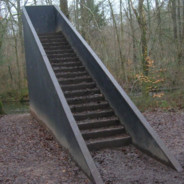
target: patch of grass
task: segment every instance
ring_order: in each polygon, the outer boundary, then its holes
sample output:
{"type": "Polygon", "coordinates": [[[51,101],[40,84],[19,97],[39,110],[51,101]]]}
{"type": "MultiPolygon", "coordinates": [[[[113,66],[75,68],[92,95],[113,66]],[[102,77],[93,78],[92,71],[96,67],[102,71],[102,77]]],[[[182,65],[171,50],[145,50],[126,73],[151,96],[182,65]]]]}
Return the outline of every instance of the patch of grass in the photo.
{"type": "Polygon", "coordinates": [[[7,91],[3,93],[0,94],[0,100],[2,100],[4,102],[23,102],[28,100],[28,90],[29,89],[25,88],[20,90],[15,90],[7,91]]]}
{"type": "Polygon", "coordinates": [[[168,92],[164,94],[165,95],[160,98],[154,98],[151,96],[131,96],[131,98],[136,105],[140,110],[142,112],[146,111],[147,110],[155,110],[156,108],[160,108],[164,110],[174,109],[177,110],[184,109],[184,90],[179,90],[172,92],[168,92]]]}

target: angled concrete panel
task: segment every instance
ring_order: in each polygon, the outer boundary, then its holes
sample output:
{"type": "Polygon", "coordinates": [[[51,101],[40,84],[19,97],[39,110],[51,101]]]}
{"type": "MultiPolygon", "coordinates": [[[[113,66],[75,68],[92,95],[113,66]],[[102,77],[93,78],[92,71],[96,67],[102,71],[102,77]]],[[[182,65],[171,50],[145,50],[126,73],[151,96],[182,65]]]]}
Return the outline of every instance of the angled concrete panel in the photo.
{"type": "Polygon", "coordinates": [[[102,62],[82,37],[76,30],[64,15],[59,9],[60,8],[55,7],[57,11],[56,15],[57,17],[56,21],[57,25],[56,29],[59,31],[61,30],[68,40],[73,47],[73,48],[83,62],[86,67],[91,75],[96,81],[99,87],[113,108],[117,115],[120,119],[122,124],[125,126],[127,131],[131,136],[133,143],[142,150],[149,154],[155,158],[172,167],[178,171],[180,171],[183,169],[179,163],[169,151],[162,141],[146,120],[141,113],[128,96],[104,65],[102,62]]]}
{"type": "MultiPolygon", "coordinates": [[[[76,162],[91,180],[95,183],[103,183],[100,175],[96,167],[85,143],[80,132],[73,116],[68,105],[58,82],[50,64],[37,35],[37,33],[34,28],[26,8],[24,8],[23,11],[24,36],[25,44],[26,60],[28,81],[29,93],[31,110],[37,118],[44,122],[56,137],[61,144],[67,149],[68,149],[73,158],[76,162]]],[[[44,7],[43,13],[48,16],[51,11],[50,8],[53,9],[52,5],[51,7],[44,7]]],[[[47,21],[43,22],[40,26],[46,26],[44,30],[49,31],[53,31],[53,28],[49,28],[49,30],[46,30],[47,21]]],[[[41,28],[37,30],[43,32],[43,29],[41,28]]],[[[44,21],[44,15],[40,19],[44,21]]],[[[39,17],[36,22],[39,23],[39,17]]]]}

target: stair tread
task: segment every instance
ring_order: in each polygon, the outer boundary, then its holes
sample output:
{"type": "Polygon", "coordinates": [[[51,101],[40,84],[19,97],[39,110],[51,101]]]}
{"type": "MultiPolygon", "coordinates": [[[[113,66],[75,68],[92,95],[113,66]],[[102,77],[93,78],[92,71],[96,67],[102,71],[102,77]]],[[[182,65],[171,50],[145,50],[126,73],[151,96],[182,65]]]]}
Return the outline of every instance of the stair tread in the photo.
{"type": "Polygon", "coordinates": [[[68,72],[56,73],[57,78],[58,77],[65,77],[69,76],[69,78],[77,76],[81,76],[89,74],[85,71],[76,71],[78,72],[74,72],[70,73],[72,72],[68,72]]]}
{"type": "Polygon", "coordinates": [[[46,49],[47,54],[49,52],[74,52],[71,47],[69,48],[63,49],[63,50],[59,47],[56,49],[50,49],[48,50],[46,49]]]}
{"type": "Polygon", "coordinates": [[[62,52],[60,53],[48,53],[46,54],[50,57],[54,57],[55,59],[55,57],[59,58],[60,57],[64,57],[68,56],[73,57],[77,55],[74,53],[62,52]]]}
{"type": "Polygon", "coordinates": [[[77,123],[78,125],[83,124],[88,124],[98,122],[96,123],[111,121],[119,121],[117,117],[114,115],[115,116],[107,117],[103,117],[98,119],[94,119],[82,121],[78,121],[77,123]]]}
{"type": "Polygon", "coordinates": [[[124,130],[124,127],[120,124],[118,125],[117,125],[105,127],[96,128],[96,127],[84,130],[81,130],[82,135],[83,134],[94,133],[98,133],[108,131],[121,130],[119,129],[124,130]]]}
{"type": "Polygon", "coordinates": [[[71,105],[70,108],[78,108],[86,106],[95,106],[103,104],[108,104],[108,102],[106,101],[101,101],[103,102],[98,103],[100,102],[95,102],[85,103],[87,104],[83,103],[82,105],[71,105]]]}
{"type": "MultiPolygon", "coordinates": [[[[114,112],[110,107],[104,110],[103,108],[103,110],[99,110],[87,111],[79,113],[73,113],[74,116],[81,116],[93,114],[99,114],[103,113],[114,112]]],[[[97,116],[96,118],[98,118],[97,116]]]]}
{"type": "Polygon", "coordinates": [[[62,50],[64,50],[62,51],[69,49],[71,49],[71,46],[69,45],[64,45],[66,46],[61,45],[59,46],[55,45],[51,45],[47,44],[47,46],[44,46],[44,48],[47,52],[48,48],[50,51],[51,49],[54,50],[59,50],[57,49],[62,50]]]}
{"type": "Polygon", "coordinates": [[[59,76],[58,81],[73,81],[74,82],[78,80],[91,80],[93,79],[89,76],[84,76],[80,77],[70,78],[64,78],[60,77],[59,76]]]}
{"type": "Polygon", "coordinates": [[[68,67],[56,66],[57,67],[53,66],[54,70],[55,68],[64,69],[72,69],[85,68],[84,66],[78,66],[68,67]]]}
{"type": "Polygon", "coordinates": [[[39,36],[39,37],[42,41],[46,41],[49,40],[47,41],[57,40],[61,40],[61,39],[66,41],[66,38],[62,36],[58,35],[60,36],[55,35],[57,36],[39,36]]]}
{"type": "Polygon", "coordinates": [[[84,130],[93,129],[94,127],[96,128],[109,127],[116,126],[120,125],[120,123],[118,119],[117,118],[113,120],[109,120],[109,119],[104,120],[104,117],[102,122],[101,120],[98,121],[94,121],[93,118],[91,122],[91,120],[85,121],[81,122],[83,121],[77,122],[77,123],[80,129],[80,130],[84,130]]]}
{"type": "Polygon", "coordinates": [[[102,143],[103,145],[104,142],[119,141],[120,140],[131,139],[131,138],[128,134],[124,133],[124,134],[112,136],[99,138],[94,139],[90,139],[85,142],[87,142],[87,146],[88,145],[96,143],[102,143]]]}
{"type": "Polygon", "coordinates": [[[60,63],[73,62],[77,62],[80,60],[76,57],[64,57],[62,58],[50,58],[50,60],[51,64],[60,63]]]}
{"type": "Polygon", "coordinates": [[[45,46],[50,45],[51,46],[62,45],[66,45],[64,46],[69,45],[66,41],[53,41],[55,42],[51,42],[41,43],[45,46]]]}
{"type": "Polygon", "coordinates": [[[72,61],[66,61],[68,62],[64,62],[52,63],[52,66],[67,65],[74,64],[72,65],[78,64],[82,65],[80,61],[76,61],[70,62],[72,61]]]}
{"type": "Polygon", "coordinates": [[[65,87],[76,87],[75,90],[78,86],[79,87],[82,85],[95,85],[95,86],[97,85],[93,82],[83,82],[79,84],[68,84],[62,85],[63,89],[65,87]]]}
{"type": "Polygon", "coordinates": [[[88,99],[92,99],[100,97],[104,97],[103,96],[102,94],[96,94],[92,95],[84,96],[79,97],[67,98],[67,100],[75,100],[88,99]]]}
{"type": "Polygon", "coordinates": [[[99,119],[99,118],[112,116],[114,115],[114,111],[112,109],[108,108],[109,109],[102,110],[102,109],[90,111],[88,111],[77,113],[73,113],[75,119],[78,121],[90,119],[99,119]]]}
{"type": "Polygon", "coordinates": [[[94,139],[97,140],[99,138],[103,139],[109,137],[117,136],[120,135],[124,135],[125,133],[125,129],[121,125],[117,125],[117,126],[95,128],[91,129],[89,129],[81,131],[82,133],[83,138],[87,141],[87,140],[92,139],[90,140],[94,139]]]}
{"type": "Polygon", "coordinates": [[[37,34],[40,36],[38,37],[43,37],[54,36],[59,35],[63,36],[62,32],[60,31],[56,32],[52,32],[48,33],[41,33],[37,34]]]}

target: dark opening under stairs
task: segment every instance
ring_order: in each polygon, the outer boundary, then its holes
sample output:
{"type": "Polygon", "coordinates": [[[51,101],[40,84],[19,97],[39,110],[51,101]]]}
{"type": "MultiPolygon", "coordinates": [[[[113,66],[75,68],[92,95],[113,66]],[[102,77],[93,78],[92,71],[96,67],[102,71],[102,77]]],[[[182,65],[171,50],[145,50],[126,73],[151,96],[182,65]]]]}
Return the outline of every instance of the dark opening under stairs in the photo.
{"type": "Polygon", "coordinates": [[[157,134],[152,128],[141,113],[94,52],[72,25],[62,12],[55,6],[25,6],[23,10],[22,18],[23,22],[27,77],[28,81],[30,110],[33,116],[46,125],[52,132],[61,145],[67,149],[71,155],[73,159],[94,184],[103,184],[102,178],[97,168],[91,155],[90,151],[99,149],[125,146],[129,144],[133,144],[138,148],[151,156],[172,167],[178,171],[182,171],[182,167],[179,163],[169,151],[157,134]]]}
{"type": "Polygon", "coordinates": [[[82,135],[85,140],[87,145],[90,150],[95,150],[103,148],[116,147],[127,145],[131,142],[131,138],[126,132],[124,127],[120,123],[118,118],[115,114],[113,110],[88,72],[69,44],[64,35],[60,32],[56,33],[39,34],[39,37],[59,82],[76,121],[78,126],[81,131],[82,135]]]}

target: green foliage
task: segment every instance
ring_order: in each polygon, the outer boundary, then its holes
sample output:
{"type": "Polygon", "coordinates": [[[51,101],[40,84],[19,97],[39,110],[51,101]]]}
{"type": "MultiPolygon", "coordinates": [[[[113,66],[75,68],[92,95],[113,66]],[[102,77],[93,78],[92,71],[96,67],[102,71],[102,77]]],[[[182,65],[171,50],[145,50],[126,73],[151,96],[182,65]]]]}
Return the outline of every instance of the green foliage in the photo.
{"type": "Polygon", "coordinates": [[[19,102],[23,102],[28,101],[28,89],[26,88],[22,89],[20,91],[18,90],[13,90],[7,91],[1,94],[0,95],[0,99],[5,102],[15,102],[13,101],[19,102]]]}
{"type": "Polygon", "coordinates": [[[151,96],[133,96],[131,97],[134,102],[139,109],[143,112],[149,109],[149,110],[153,110],[157,108],[160,108],[167,111],[168,110],[173,109],[177,110],[184,109],[184,90],[175,90],[177,91],[172,91],[165,93],[165,95],[160,98],[154,98],[151,96]]]}

